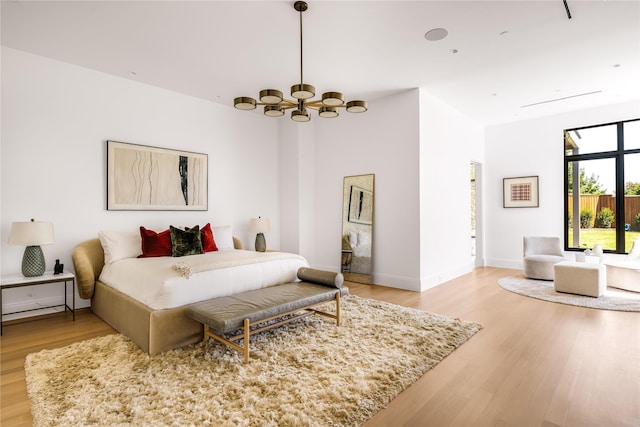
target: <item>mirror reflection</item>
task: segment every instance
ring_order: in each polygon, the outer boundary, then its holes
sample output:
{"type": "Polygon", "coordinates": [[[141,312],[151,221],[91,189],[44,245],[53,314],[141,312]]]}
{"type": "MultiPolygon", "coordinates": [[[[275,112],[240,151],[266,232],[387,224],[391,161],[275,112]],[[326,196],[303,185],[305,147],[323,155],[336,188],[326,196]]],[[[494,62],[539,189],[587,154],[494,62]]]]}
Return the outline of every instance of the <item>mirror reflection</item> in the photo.
{"type": "Polygon", "coordinates": [[[343,186],[342,238],[341,270],[346,280],[355,282],[371,284],[372,271],[372,254],[374,203],[374,174],[361,175],[344,177],[343,186]]]}

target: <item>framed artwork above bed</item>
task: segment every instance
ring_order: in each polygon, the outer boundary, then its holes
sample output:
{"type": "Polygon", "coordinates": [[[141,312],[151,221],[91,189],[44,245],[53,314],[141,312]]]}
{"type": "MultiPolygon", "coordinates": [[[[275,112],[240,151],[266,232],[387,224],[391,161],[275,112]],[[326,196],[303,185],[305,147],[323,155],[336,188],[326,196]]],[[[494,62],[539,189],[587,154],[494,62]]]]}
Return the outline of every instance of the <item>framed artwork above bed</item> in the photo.
{"type": "Polygon", "coordinates": [[[173,210],[204,211],[208,210],[208,158],[206,154],[133,144],[107,140],[107,210],[173,210]]]}

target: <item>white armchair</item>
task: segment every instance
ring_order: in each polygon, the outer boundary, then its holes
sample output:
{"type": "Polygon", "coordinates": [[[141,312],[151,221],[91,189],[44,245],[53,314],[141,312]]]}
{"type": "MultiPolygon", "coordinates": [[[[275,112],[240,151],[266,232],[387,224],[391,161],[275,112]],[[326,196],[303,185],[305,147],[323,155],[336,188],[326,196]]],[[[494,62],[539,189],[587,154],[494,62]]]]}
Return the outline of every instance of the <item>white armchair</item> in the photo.
{"type": "Polygon", "coordinates": [[[605,262],[607,273],[607,284],[613,287],[636,292],[640,292],[640,237],[634,243],[628,255],[622,259],[607,259],[605,262]]]}
{"type": "Polygon", "coordinates": [[[524,276],[531,279],[554,280],[554,266],[555,264],[566,260],[560,238],[552,237],[524,236],[523,239],[523,253],[524,251],[523,264],[524,276]]]}

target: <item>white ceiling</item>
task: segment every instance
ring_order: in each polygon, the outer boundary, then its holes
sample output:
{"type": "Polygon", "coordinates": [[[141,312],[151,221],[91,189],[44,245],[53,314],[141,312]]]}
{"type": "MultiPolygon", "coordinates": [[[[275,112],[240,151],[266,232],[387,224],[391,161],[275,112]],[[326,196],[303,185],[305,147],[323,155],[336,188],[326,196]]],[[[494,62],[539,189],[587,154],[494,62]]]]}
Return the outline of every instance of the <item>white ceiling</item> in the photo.
{"type": "MultiPolygon", "coordinates": [[[[304,80],[315,86],[318,94],[328,91],[342,91],[348,99],[371,99],[420,86],[469,116],[487,125],[640,98],[640,1],[601,1],[567,0],[573,18],[568,20],[562,0],[510,1],[334,1],[309,1],[309,8],[303,15],[304,37],[304,80]],[[435,27],[447,28],[449,36],[439,42],[426,41],[423,34],[435,27]],[[555,99],[561,100],[530,106],[525,106],[555,99]]],[[[288,94],[290,86],[299,82],[299,18],[292,1],[74,1],[66,2],[48,1],[2,0],[2,45],[232,106],[234,96],[258,96],[259,89],[276,88],[288,94]]]]}

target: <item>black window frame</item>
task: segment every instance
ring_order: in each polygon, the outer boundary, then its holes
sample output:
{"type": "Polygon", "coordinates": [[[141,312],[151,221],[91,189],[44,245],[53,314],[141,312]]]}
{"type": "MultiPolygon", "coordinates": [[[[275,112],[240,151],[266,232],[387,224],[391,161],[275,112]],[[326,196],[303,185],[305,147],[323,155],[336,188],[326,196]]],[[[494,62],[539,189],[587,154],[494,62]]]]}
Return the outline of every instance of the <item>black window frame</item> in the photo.
{"type": "MultiPolygon", "coordinates": [[[[625,186],[624,177],[624,159],[625,155],[634,154],[640,154],[640,148],[624,150],[624,124],[632,122],[640,121],[640,118],[626,120],[566,129],[563,132],[563,152],[564,160],[563,164],[564,168],[563,174],[564,178],[564,247],[565,251],[582,251],[583,249],[569,246],[569,197],[568,178],[569,180],[568,167],[570,162],[578,162],[582,161],[613,158],[615,161],[615,175],[616,179],[615,188],[615,195],[624,195],[625,186]],[[613,150],[580,154],[567,155],[566,140],[566,133],[614,125],[616,125],[617,137],[617,148],[613,150]]],[[[626,254],[625,247],[625,221],[616,221],[616,251],[604,249],[608,253],[626,254]]],[[[624,197],[616,197],[616,218],[624,218],[624,197]]],[[[579,179],[579,177],[574,177],[574,179],[579,179]]]]}

